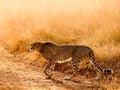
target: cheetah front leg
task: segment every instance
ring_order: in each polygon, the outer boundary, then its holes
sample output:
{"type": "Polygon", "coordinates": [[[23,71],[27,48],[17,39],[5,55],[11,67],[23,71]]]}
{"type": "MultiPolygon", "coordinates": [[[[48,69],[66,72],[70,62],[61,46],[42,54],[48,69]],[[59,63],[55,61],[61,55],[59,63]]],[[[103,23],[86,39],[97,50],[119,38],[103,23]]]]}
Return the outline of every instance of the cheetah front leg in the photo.
{"type": "Polygon", "coordinates": [[[65,78],[65,80],[70,80],[77,75],[79,70],[78,66],[79,66],[78,62],[74,60],[72,60],[71,63],[72,66],[74,71],[73,70],[73,74],[69,77],[65,78]]]}
{"type": "Polygon", "coordinates": [[[50,79],[51,77],[51,73],[50,75],[48,71],[53,64],[54,63],[49,62],[46,66],[44,70],[44,74],[47,76],[46,79],[50,79]]]}

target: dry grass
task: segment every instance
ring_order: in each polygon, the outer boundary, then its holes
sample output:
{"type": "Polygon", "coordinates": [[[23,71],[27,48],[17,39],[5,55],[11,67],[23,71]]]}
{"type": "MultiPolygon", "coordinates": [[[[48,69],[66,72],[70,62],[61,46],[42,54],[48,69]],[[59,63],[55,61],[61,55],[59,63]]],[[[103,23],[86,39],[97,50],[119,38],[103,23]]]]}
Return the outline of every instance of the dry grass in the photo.
{"type": "MultiPolygon", "coordinates": [[[[26,1],[22,0],[16,1],[17,0],[12,0],[12,2],[7,0],[3,0],[0,4],[0,44],[4,46],[5,48],[11,52],[21,52],[28,51],[29,44],[35,41],[40,41],[44,42],[47,41],[51,41],[58,44],[72,44],[87,45],[91,47],[95,52],[96,58],[100,64],[102,66],[106,68],[108,67],[114,69],[116,75],[113,81],[114,86],[115,84],[115,89],[118,85],[118,81],[117,78],[120,78],[120,61],[119,63],[120,55],[120,4],[119,6],[120,2],[119,0],[112,1],[114,0],[84,0],[86,1],[78,0],[57,0],[59,1],[54,0],[50,1],[46,0],[32,0],[26,1]]],[[[112,87],[108,85],[108,90],[112,89],[112,87]]]]}

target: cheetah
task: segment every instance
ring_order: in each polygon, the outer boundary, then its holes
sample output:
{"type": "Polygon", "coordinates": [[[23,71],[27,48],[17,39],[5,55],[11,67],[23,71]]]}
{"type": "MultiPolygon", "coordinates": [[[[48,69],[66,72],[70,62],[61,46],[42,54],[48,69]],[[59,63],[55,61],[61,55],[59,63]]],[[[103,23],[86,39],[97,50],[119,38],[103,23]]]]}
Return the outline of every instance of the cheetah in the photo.
{"type": "Polygon", "coordinates": [[[73,69],[73,71],[72,75],[71,75],[67,78],[64,79],[69,80],[71,79],[78,74],[79,68],[80,63],[85,59],[87,60],[85,61],[89,61],[85,63],[87,64],[88,62],[93,68],[94,66],[94,68],[97,73],[97,77],[95,78],[99,78],[100,74],[101,73],[106,75],[114,73],[113,72],[113,70],[109,69],[103,69],[102,67],[98,66],[98,65],[95,60],[94,52],[93,51],[90,47],[82,45],[57,45],[51,42],[47,42],[43,43],[39,42],[35,42],[31,44],[30,45],[30,51],[34,51],[34,50],[38,52],[42,55],[42,57],[48,61],[48,63],[44,70],[44,74],[50,79],[52,74],[48,73],[48,71],[51,67],[52,66],[56,64],[57,63],[62,63],[69,62],[71,65],[73,69]]]}

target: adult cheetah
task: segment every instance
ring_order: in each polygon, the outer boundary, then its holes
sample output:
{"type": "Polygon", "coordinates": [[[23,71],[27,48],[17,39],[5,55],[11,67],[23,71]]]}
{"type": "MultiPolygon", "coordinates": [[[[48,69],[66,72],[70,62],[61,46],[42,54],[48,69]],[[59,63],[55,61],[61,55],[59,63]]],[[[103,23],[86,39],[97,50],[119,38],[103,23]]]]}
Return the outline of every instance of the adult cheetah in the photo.
{"type": "Polygon", "coordinates": [[[85,58],[87,62],[86,63],[90,62],[89,63],[93,68],[94,66],[94,68],[97,73],[97,79],[99,75],[99,73],[106,74],[104,75],[112,74],[113,72],[113,70],[109,69],[103,69],[102,67],[98,66],[97,62],[96,64],[94,53],[93,50],[89,47],[81,45],[64,45],[60,46],[52,43],[50,42],[40,43],[42,42],[35,42],[31,44],[30,47],[30,51],[36,50],[38,52],[43,56],[43,58],[47,60],[48,62],[48,63],[44,71],[45,75],[47,75],[47,78],[51,78],[51,74],[49,73],[48,72],[48,71],[52,65],[55,65],[57,63],[61,63],[70,62],[74,71],[72,75],[69,77],[65,79],[69,80],[71,79],[75,76],[76,76],[79,70],[79,68],[78,68],[80,64],[78,63],[81,63],[85,58]]]}

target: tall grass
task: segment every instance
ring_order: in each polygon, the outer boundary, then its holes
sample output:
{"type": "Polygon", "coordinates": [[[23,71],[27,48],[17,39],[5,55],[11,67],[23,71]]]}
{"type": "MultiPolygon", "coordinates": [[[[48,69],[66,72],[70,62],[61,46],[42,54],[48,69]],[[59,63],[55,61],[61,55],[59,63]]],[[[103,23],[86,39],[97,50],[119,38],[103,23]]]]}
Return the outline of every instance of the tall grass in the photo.
{"type": "Polygon", "coordinates": [[[49,41],[53,42],[57,44],[66,44],[85,45],[90,46],[95,52],[96,58],[98,61],[102,61],[100,65],[104,65],[106,68],[109,67],[115,69],[116,69],[116,75],[119,76],[119,67],[120,63],[118,62],[120,57],[120,5],[120,1],[118,0],[50,0],[52,1],[44,0],[31,0],[27,1],[21,0],[2,0],[0,4],[0,44],[4,46],[5,48],[11,52],[21,52],[28,51],[29,44],[35,41],[39,41],[44,42],[49,41]],[[105,66],[106,61],[108,64],[105,66]]]}
{"type": "Polygon", "coordinates": [[[70,0],[63,1],[63,0],[56,1],[54,0],[50,2],[46,0],[44,1],[40,0],[30,1],[19,1],[13,0],[13,2],[11,2],[7,0],[3,0],[1,3],[0,10],[1,15],[0,22],[0,43],[4,45],[5,47],[10,48],[12,51],[19,50],[15,48],[25,47],[23,46],[33,41],[51,41],[60,44],[69,44],[67,43],[76,44],[86,44],[90,46],[103,46],[106,44],[113,43],[117,45],[119,44],[120,32],[120,19],[119,17],[120,13],[119,0],[114,1],[110,0],[108,4],[108,0],[104,1],[105,0],[100,0],[92,2],[93,0],[87,1],[89,0],[81,1],[83,0],[78,0],[74,1],[70,0]]]}

